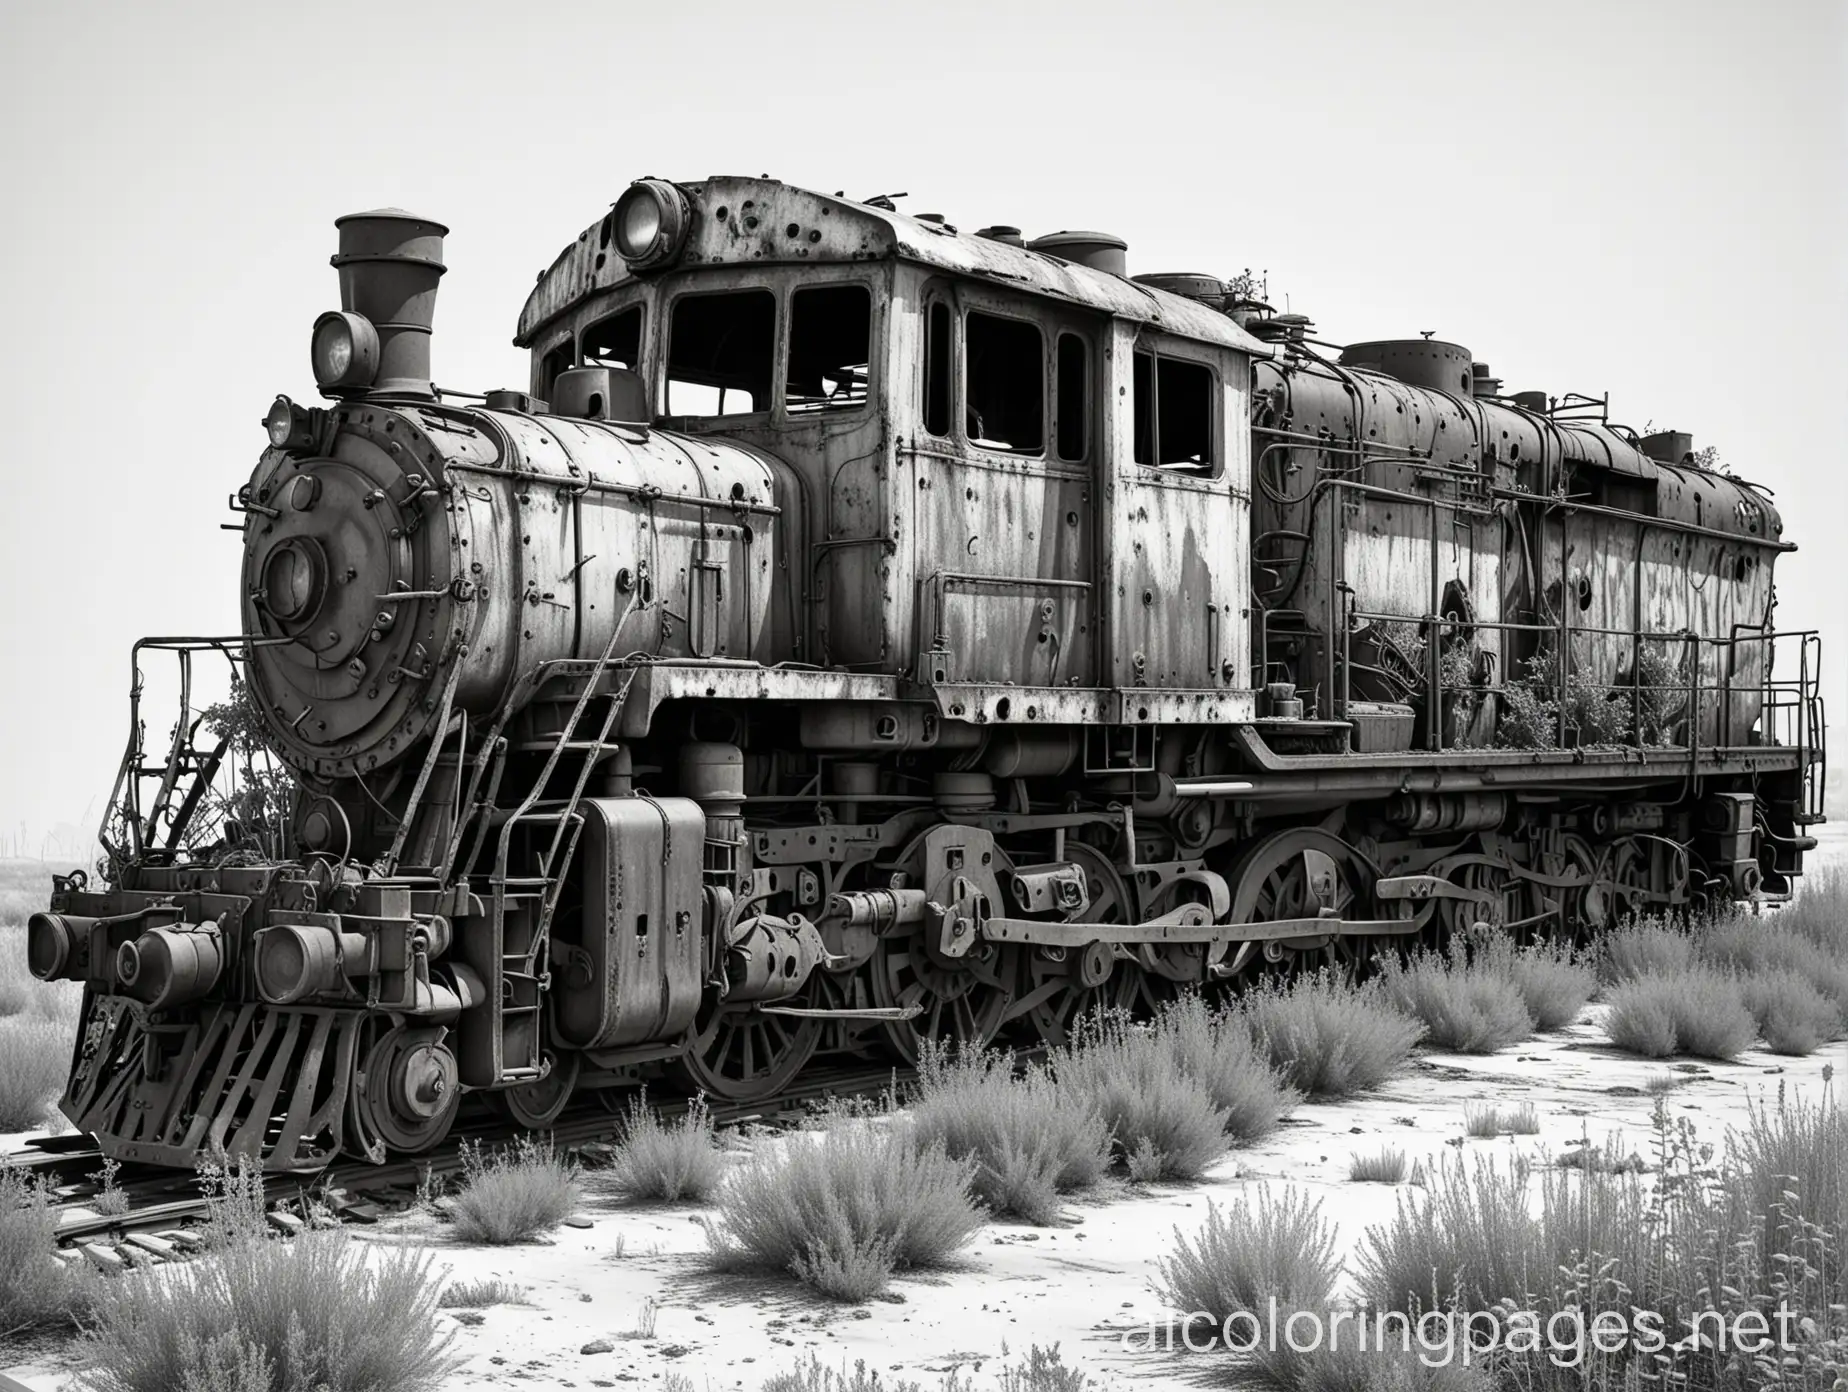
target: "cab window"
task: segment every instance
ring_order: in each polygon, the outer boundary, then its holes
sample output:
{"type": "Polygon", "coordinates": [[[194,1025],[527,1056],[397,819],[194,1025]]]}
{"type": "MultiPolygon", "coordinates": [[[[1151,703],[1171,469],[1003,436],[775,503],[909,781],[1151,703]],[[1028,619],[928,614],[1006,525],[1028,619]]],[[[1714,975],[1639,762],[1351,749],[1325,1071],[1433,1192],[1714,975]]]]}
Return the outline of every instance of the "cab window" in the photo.
{"type": "Polygon", "coordinates": [[[972,311],[964,319],[965,431],[970,443],[986,449],[1025,455],[1040,455],[1045,445],[1046,370],[1044,341],[1039,327],[1029,322],[972,311]]]}
{"type": "Polygon", "coordinates": [[[1057,454],[1062,461],[1080,461],[1085,457],[1088,440],[1089,406],[1089,357],[1087,344],[1080,335],[1067,331],[1058,336],[1055,388],[1057,454]]]}
{"type": "Polygon", "coordinates": [[[791,295],[788,361],[784,403],[790,415],[854,409],[867,403],[869,391],[872,302],[870,289],[860,284],[800,288],[791,295]]]}
{"type": "Polygon", "coordinates": [[[568,338],[544,354],[540,361],[538,392],[543,399],[549,399],[558,376],[575,365],[575,345],[573,339],[568,338]]]}
{"type": "Polygon", "coordinates": [[[635,305],[602,319],[585,331],[582,338],[582,365],[636,369],[640,361],[642,336],[642,306],[635,305]]]}
{"type": "Polygon", "coordinates": [[[923,415],[924,429],[930,434],[945,438],[951,434],[951,415],[953,364],[951,339],[953,319],[950,306],[941,299],[930,303],[926,323],[926,334],[923,415]]]}
{"type": "Polygon", "coordinates": [[[671,416],[723,416],[768,411],[771,405],[776,343],[776,296],[767,289],[684,295],[674,302],[670,324],[667,370],[667,412],[671,416]]]}
{"type": "Polygon", "coordinates": [[[1134,459],[1139,464],[1181,472],[1208,475],[1214,470],[1214,373],[1202,363],[1140,349],[1133,356],[1134,459]]]}

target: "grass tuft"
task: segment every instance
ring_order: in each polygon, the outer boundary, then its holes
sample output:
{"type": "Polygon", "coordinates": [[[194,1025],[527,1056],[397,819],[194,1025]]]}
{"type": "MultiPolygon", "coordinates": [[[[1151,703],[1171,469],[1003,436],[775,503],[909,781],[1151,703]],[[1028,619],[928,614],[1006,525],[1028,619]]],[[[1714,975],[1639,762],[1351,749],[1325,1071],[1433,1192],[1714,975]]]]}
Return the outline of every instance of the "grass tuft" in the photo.
{"type": "Polygon", "coordinates": [[[695,1097],[677,1123],[666,1126],[647,1104],[645,1095],[631,1100],[625,1117],[624,1134],[605,1173],[614,1187],[633,1200],[704,1201],[717,1191],[725,1170],[724,1155],[716,1143],[711,1117],[703,1097],[695,1097]]]}
{"type": "Polygon", "coordinates": [[[443,1288],[438,1303],[442,1309],[471,1309],[484,1308],[499,1304],[525,1304],[526,1289],[498,1278],[482,1278],[451,1283],[443,1288]]]}
{"type": "Polygon", "coordinates": [[[920,1096],[910,1111],[917,1141],[924,1148],[939,1147],[953,1160],[974,1159],[973,1193],[996,1214],[1014,1214],[1034,1224],[1050,1222],[1058,1210],[1058,1195],[1092,1186],[1107,1172],[1112,1155],[1110,1130],[1094,1105],[1038,1067],[1016,1078],[1011,1055],[967,1051],[955,1056],[932,1048],[920,1060],[920,1096]]]}
{"type": "Polygon", "coordinates": [[[1374,981],[1356,987],[1344,977],[1325,970],[1288,981],[1264,981],[1249,990],[1238,1005],[1256,1043],[1289,1085],[1308,1095],[1341,1097],[1372,1090],[1403,1070],[1425,1027],[1394,1005],[1374,981]]]}
{"type": "Polygon", "coordinates": [[[1404,1151],[1393,1147],[1386,1147],[1371,1154],[1356,1154],[1352,1157],[1349,1177],[1351,1181],[1396,1184],[1404,1182],[1408,1174],[1408,1160],[1404,1151]]]}
{"type": "Polygon", "coordinates": [[[975,1162],[951,1160],[941,1148],[921,1146],[908,1127],[881,1128],[861,1123],[791,1136],[781,1145],[761,1147],[730,1175],[719,1195],[719,1218],[704,1224],[714,1265],[722,1269],[754,1267],[788,1271],[832,1297],[863,1302],[884,1289],[894,1269],[941,1266],[973,1237],[984,1217],[968,1192],[975,1162]]]}
{"type": "Polygon", "coordinates": [[[529,1242],[554,1230],[577,1209],[583,1196],[577,1168],[549,1147],[523,1137],[507,1149],[490,1153],[467,1141],[462,1146],[463,1183],[450,1208],[455,1234],[462,1241],[501,1245],[529,1242]]]}

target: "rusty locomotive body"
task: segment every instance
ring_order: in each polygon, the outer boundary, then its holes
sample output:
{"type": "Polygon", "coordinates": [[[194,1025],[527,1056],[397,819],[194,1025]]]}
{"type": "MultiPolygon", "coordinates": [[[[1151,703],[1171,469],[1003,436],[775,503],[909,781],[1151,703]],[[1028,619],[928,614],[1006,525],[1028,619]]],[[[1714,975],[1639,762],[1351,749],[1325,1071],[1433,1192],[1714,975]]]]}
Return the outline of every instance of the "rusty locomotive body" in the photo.
{"type": "Polygon", "coordinates": [[[28,933],[33,970],[88,983],[64,1110],[117,1157],[182,1165],[221,1144],[288,1171],[435,1146],[472,1093],[525,1126],[544,1126],[572,1098],[657,1076],[734,1100],[775,1094],[816,1057],[881,1050],[912,1058],[926,1038],[1058,1040],[1088,1006],[1137,1008],[1279,964],[1356,960],[1380,944],[1466,920],[1521,933],[1585,933],[1630,912],[1790,894],[1822,807],[1815,637],[1772,626],[1772,563],[1789,545],[1763,492],[1692,462],[1686,437],[1637,438],[1579,401],[1505,395],[1460,348],[1423,339],[1335,348],[1209,276],[1125,276],[1122,244],[1099,234],[979,231],[753,178],[638,182],[541,275],[518,324],[531,382],[465,402],[430,386],[429,343],[445,228],[394,210],[340,219],[341,308],[316,322],[312,357],[326,407],[277,402],[243,509],[243,633],[229,640],[151,640],[136,651],[234,656],[268,744],[295,775],[285,850],[254,854],[204,814],[224,751],[183,708],[164,758],[133,736],[114,800],[106,884],[66,879],[28,933]]]}

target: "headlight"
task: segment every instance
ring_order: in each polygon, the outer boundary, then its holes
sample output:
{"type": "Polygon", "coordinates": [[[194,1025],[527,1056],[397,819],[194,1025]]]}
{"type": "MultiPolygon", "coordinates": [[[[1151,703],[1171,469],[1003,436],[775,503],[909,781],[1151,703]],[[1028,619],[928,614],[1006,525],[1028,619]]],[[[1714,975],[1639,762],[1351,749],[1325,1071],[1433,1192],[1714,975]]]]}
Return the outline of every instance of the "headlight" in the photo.
{"type": "Polygon", "coordinates": [[[264,427],[273,448],[288,450],[304,448],[312,442],[312,432],[307,411],[297,405],[286,395],[279,395],[264,418],[264,427]]]}
{"type": "Polygon", "coordinates": [[[684,242],[690,219],[686,198],[677,187],[665,180],[645,179],[634,182],[619,199],[613,211],[614,237],[618,252],[632,270],[647,270],[663,265],[677,257],[684,242]]]}
{"type": "Polygon", "coordinates": [[[331,310],[316,319],[311,340],[311,364],[317,384],[325,390],[363,388],[372,382],[377,372],[379,348],[377,331],[363,315],[331,310]]]}

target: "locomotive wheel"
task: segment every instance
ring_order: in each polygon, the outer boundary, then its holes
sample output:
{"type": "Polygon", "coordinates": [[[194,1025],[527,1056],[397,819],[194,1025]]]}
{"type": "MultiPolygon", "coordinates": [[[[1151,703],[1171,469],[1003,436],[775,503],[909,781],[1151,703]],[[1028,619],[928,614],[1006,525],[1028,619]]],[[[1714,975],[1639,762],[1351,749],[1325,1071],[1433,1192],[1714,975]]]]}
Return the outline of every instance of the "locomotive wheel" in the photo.
{"type": "Polygon", "coordinates": [[[1614,905],[1611,922],[1618,923],[1646,912],[1652,903],[1650,895],[1657,892],[1672,892],[1672,886],[1655,884],[1653,862],[1649,847],[1633,836],[1616,843],[1611,853],[1611,876],[1614,905]]]}
{"type": "Polygon", "coordinates": [[[1519,916],[1521,905],[1521,887],[1512,877],[1510,864],[1473,857],[1453,870],[1445,877],[1461,887],[1494,895],[1494,901],[1486,904],[1479,900],[1439,899],[1436,918],[1442,935],[1440,945],[1481,922],[1499,930],[1519,916]]]}
{"type": "Polygon", "coordinates": [[[572,1099],[580,1069],[581,1055],[574,1050],[552,1054],[552,1066],[545,1078],[483,1095],[494,1111],[525,1129],[536,1131],[547,1129],[554,1123],[572,1099]]]}
{"type": "MultiPolygon", "coordinates": [[[[710,1000],[702,1006],[695,1023],[695,1037],[688,1051],[671,1065],[672,1073],[686,1089],[724,1102],[747,1103],[770,1098],[788,1086],[812,1056],[821,1038],[822,1019],[767,1014],[749,1005],[725,1005],[710,1000]]],[[[788,1003],[800,1006],[802,996],[788,1003]]]]}
{"type": "MultiPolygon", "coordinates": [[[[1373,916],[1363,911],[1376,872],[1366,858],[1337,836],[1316,828],[1294,828],[1266,837],[1244,853],[1231,872],[1233,899],[1229,923],[1258,923],[1317,916],[1325,907],[1341,918],[1373,916]]],[[[1375,941],[1371,936],[1350,938],[1334,933],[1258,943],[1255,952],[1243,955],[1236,944],[1230,961],[1235,967],[1259,959],[1296,970],[1329,966],[1358,972],[1371,960],[1375,941]]]]}
{"type": "Polygon", "coordinates": [[[886,1022],[881,1026],[891,1047],[909,1064],[915,1064],[926,1039],[966,1049],[984,1048],[999,1031],[1016,996],[1017,958],[993,942],[979,944],[953,966],[940,963],[929,954],[921,929],[881,939],[867,967],[872,1003],[885,1008],[919,1005],[923,1010],[910,1020],[886,1022]]]}
{"type": "Polygon", "coordinates": [[[1525,931],[1529,940],[1551,935],[1583,946],[1591,932],[1604,926],[1614,905],[1610,885],[1605,882],[1597,854],[1582,837],[1569,833],[1560,838],[1558,849],[1535,855],[1534,867],[1549,876],[1573,877],[1585,883],[1566,888],[1525,880],[1521,917],[1528,922],[1525,931]]]}
{"type": "MultiPolygon", "coordinates": [[[[1073,1026],[1087,1014],[1107,1012],[1142,1019],[1151,1017],[1163,1001],[1174,994],[1173,983],[1147,972],[1138,961],[1117,957],[1107,943],[1084,949],[1027,947],[1022,1001],[1016,1006],[1037,1041],[1056,1048],[1068,1044],[1073,1026]]],[[[1128,884],[1105,853],[1085,843],[1072,842],[1067,845],[1067,857],[1084,868],[1090,905],[1076,922],[1117,924],[1131,921],[1132,900],[1128,884]]]]}
{"type": "Polygon", "coordinates": [[[456,1061],[440,1028],[400,1026],[388,1030],[374,1042],[355,1085],[354,1114],[369,1138],[400,1154],[417,1154],[437,1146],[447,1135],[456,1116],[460,1099],[456,1061]]]}

